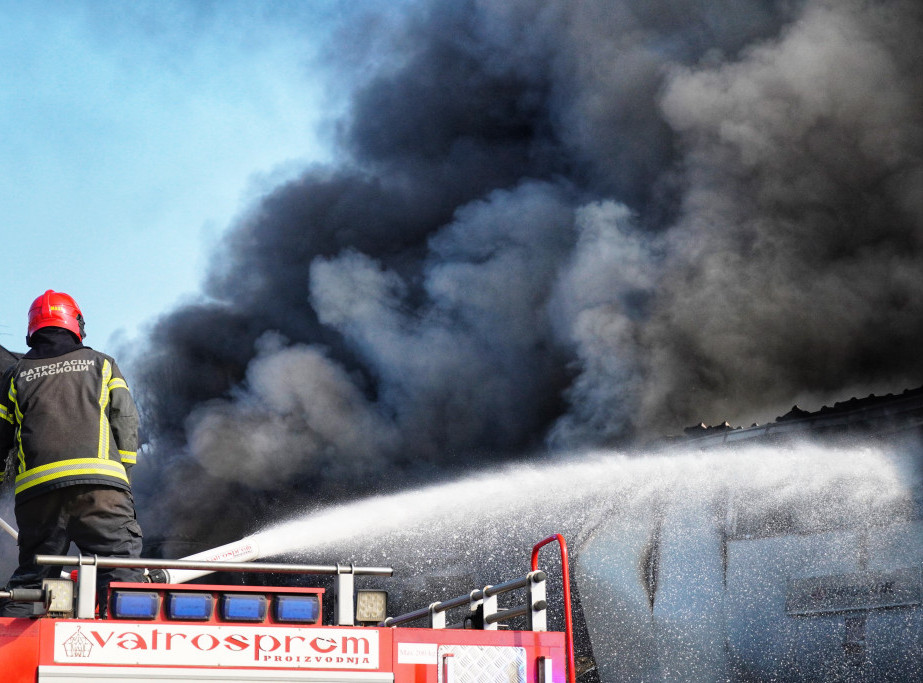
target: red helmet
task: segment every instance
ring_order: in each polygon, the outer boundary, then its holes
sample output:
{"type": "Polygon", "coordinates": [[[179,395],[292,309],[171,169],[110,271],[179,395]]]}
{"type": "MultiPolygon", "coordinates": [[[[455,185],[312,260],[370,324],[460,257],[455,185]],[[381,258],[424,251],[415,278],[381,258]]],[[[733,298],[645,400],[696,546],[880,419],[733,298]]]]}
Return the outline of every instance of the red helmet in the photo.
{"type": "Polygon", "coordinates": [[[73,298],[69,294],[48,290],[35,300],[30,307],[28,317],[28,338],[37,330],[44,327],[53,326],[66,329],[76,335],[81,342],[85,338],[84,321],[81,310],[73,298]]]}

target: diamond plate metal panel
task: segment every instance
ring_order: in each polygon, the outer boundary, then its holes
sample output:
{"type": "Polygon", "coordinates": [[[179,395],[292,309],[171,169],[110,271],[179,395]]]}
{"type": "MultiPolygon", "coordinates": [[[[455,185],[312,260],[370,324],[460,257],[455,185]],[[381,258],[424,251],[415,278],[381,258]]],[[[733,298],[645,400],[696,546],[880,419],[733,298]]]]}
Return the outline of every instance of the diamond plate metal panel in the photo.
{"type": "Polygon", "coordinates": [[[509,646],[483,646],[443,645],[438,648],[438,683],[526,683],[526,656],[524,648],[509,646]],[[449,680],[445,681],[444,655],[451,655],[452,669],[453,673],[449,680]]]}

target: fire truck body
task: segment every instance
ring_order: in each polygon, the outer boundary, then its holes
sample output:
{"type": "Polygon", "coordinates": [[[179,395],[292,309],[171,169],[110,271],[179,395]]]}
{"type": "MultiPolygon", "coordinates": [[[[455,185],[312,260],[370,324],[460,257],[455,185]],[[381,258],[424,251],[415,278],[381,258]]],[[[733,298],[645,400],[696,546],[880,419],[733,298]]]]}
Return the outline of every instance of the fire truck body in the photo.
{"type": "Polygon", "coordinates": [[[454,681],[564,681],[564,646],[562,634],[509,631],[437,630],[420,628],[308,627],[179,624],[175,623],[104,620],[88,622],[67,619],[0,619],[0,648],[7,683],[118,681],[223,681],[375,683],[438,683],[454,681]],[[550,664],[550,680],[539,669],[550,664]]]}
{"type": "Polygon", "coordinates": [[[571,645],[563,633],[545,631],[545,573],[534,569],[523,577],[387,620],[356,604],[352,576],[389,574],[391,568],[329,567],[214,562],[141,560],[149,567],[196,570],[211,567],[211,571],[260,571],[268,574],[280,569],[295,574],[306,568],[335,575],[333,623],[324,623],[324,588],[232,586],[179,583],[115,583],[110,586],[107,619],[95,615],[95,567],[136,560],[38,556],[40,564],[79,565],[76,588],[70,578],[47,580],[42,591],[41,615],[34,618],[0,618],[0,661],[3,665],[2,680],[8,683],[81,683],[93,681],[230,681],[348,683],[564,682],[571,645]],[[526,600],[517,607],[499,608],[496,596],[525,588],[526,600]],[[464,607],[464,618],[453,627],[446,625],[446,611],[464,607]],[[528,630],[500,629],[501,623],[517,617],[526,620],[528,630]],[[397,626],[427,618],[429,628],[397,626]]]}

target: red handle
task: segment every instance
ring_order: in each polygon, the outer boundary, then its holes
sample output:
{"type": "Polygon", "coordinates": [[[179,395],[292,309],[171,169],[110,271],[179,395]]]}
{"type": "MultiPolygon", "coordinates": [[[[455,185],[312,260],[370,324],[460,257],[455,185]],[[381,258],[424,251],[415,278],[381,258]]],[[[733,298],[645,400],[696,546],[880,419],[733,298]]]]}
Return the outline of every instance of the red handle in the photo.
{"type": "Polygon", "coordinates": [[[555,534],[539,542],[533,547],[531,559],[531,571],[537,571],[538,550],[552,541],[557,541],[560,547],[564,599],[567,672],[569,683],[575,683],[575,670],[573,640],[572,610],[571,606],[569,572],[568,553],[566,541],[561,534],[555,534]]]}

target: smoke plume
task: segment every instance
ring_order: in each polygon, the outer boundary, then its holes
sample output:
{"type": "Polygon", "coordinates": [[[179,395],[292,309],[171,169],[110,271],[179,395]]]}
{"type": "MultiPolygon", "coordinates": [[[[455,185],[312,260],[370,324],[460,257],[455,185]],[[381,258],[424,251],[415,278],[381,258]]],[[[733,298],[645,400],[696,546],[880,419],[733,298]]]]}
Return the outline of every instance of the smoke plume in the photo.
{"type": "Polygon", "coordinates": [[[797,399],[819,401],[919,384],[923,362],[917,349],[923,317],[923,8],[915,0],[571,2],[435,0],[408,4],[400,20],[362,23],[364,35],[340,34],[331,64],[351,104],[336,132],[341,162],[306,172],[261,198],[228,229],[204,285],[203,298],[155,321],[147,348],[132,362],[149,441],[147,462],[137,469],[140,495],[174,533],[203,538],[210,513],[220,514],[233,535],[278,507],[392,489],[486,461],[523,456],[544,447],[571,448],[633,443],[701,421],[772,419],[797,399]]]}

